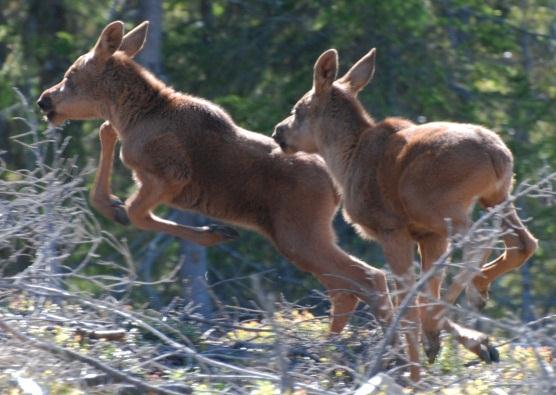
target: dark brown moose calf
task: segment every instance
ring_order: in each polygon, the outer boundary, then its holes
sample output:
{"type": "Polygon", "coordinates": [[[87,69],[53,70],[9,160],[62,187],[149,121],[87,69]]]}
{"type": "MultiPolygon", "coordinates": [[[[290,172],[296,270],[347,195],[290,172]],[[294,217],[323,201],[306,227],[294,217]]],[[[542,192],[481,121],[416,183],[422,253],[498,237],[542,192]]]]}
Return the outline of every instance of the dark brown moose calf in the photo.
{"type": "MultiPolygon", "coordinates": [[[[470,226],[469,212],[476,200],[485,208],[505,203],[512,187],[513,159],[511,152],[494,132],[476,125],[441,122],[416,125],[404,119],[389,118],[377,124],[365,110],[356,96],[372,78],[375,66],[375,49],[361,59],[341,78],[337,79],[338,59],[336,50],[331,49],[322,54],[314,66],[313,88],[297,102],[291,115],[275,127],[274,138],[286,152],[303,151],[322,155],[343,196],[344,213],[347,220],[353,223],[363,237],[374,238],[382,245],[387,260],[396,278],[398,290],[402,299],[415,282],[412,264],[415,246],[419,246],[422,268],[426,272],[447,250],[450,232],[449,222],[454,233],[464,234],[470,226]]],[[[506,248],[502,256],[483,266],[488,254],[477,265],[482,269],[469,285],[466,280],[471,272],[459,274],[443,299],[452,304],[466,286],[472,302],[480,306],[486,299],[490,283],[499,276],[522,265],[535,251],[538,243],[521,222],[512,203],[504,204],[503,237],[506,248]]],[[[440,348],[439,331],[444,328],[455,334],[460,342],[487,362],[498,359],[498,352],[489,345],[487,335],[459,326],[443,316],[442,305],[419,309],[418,303],[409,309],[406,322],[409,358],[413,363],[411,374],[414,381],[419,379],[418,324],[420,320],[424,331],[425,348],[430,361],[434,360],[440,348]]],[[[439,300],[442,276],[437,276],[429,282],[430,297],[439,300]]],[[[465,250],[464,263],[469,264],[469,252],[465,250]]]]}
{"type": "Polygon", "coordinates": [[[65,74],[61,82],[43,92],[37,102],[50,122],[56,125],[71,119],[107,119],[100,129],[101,153],[95,185],[91,195],[93,204],[106,217],[121,222],[131,221],[137,228],[164,232],[207,246],[235,237],[235,231],[225,226],[189,227],[156,217],[151,211],[159,204],[200,212],[208,216],[259,232],[271,240],[279,251],[301,269],[313,273],[328,290],[332,306],[330,331],[340,333],[359,299],[369,303],[382,323],[390,321],[392,308],[384,272],[371,267],[342,251],[336,244],[331,222],[339,203],[339,197],[320,157],[301,153],[293,156],[285,155],[271,138],[242,129],[219,107],[205,100],[174,91],[132,60],[144,44],[149,23],[144,22],[124,36],[123,22],[116,21],[106,26],[92,50],[77,59],[65,74]],[[121,140],[121,159],[132,171],[139,190],[123,204],[110,192],[110,176],[116,141],[121,140]]]}

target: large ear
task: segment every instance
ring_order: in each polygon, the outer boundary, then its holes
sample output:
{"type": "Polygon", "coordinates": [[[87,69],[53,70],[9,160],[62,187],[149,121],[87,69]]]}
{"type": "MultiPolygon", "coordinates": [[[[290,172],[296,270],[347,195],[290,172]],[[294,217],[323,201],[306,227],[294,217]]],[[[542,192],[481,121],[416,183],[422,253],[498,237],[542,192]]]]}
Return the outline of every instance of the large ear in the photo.
{"type": "Polygon", "coordinates": [[[149,21],[144,21],[129,32],[124,36],[121,44],[119,50],[125,52],[128,56],[132,58],[142,49],[145,42],[148,31],[149,21]]]}
{"type": "Polygon", "coordinates": [[[320,55],[314,66],[314,74],[313,87],[316,94],[324,92],[329,89],[336,78],[338,67],[338,52],[334,49],[329,49],[320,55]]]}
{"type": "Polygon", "coordinates": [[[101,60],[105,60],[112,55],[115,51],[119,49],[123,38],[124,26],[123,22],[119,21],[114,21],[106,26],[100,35],[98,40],[93,50],[95,58],[101,60]]]}
{"type": "Polygon", "coordinates": [[[338,82],[342,83],[349,90],[354,94],[356,94],[360,91],[367,85],[374,75],[375,67],[376,50],[374,47],[354,65],[351,68],[338,82]]]}

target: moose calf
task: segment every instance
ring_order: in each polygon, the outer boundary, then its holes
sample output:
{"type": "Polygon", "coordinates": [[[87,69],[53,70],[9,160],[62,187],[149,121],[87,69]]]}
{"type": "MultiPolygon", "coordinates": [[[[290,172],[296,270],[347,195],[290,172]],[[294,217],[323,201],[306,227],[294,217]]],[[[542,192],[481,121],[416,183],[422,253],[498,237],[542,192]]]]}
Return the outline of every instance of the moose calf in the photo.
{"type": "Polygon", "coordinates": [[[51,124],[58,125],[67,120],[100,119],[108,120],[100,128],[101,154],[91,202],[106,217],[124,223],[128,220],[140,229],[160,231],[207,246],[234,238],[236,232],[226,226],[194,227],[185,226],[156,217],[151,211],[159,204],[190,210],[259,232],[271,240],[279,251],[302,270],[312,273],[327,288],[332,304],[330,330],[337,333],[342,330],[359,299],[369,303],[382,323],[388,323],[392,310],[385,274],[348,255],[337,246],[331,222],[339,203],[339,197],[320,157],[301,153],[293,156],[285,155],[271,138],[239,128],[225,111],[208,101],[178,92],[167,86],[132,60],[146,40],[148,23],[144,22],[125,35],[123,23],[116,21],[105,27],[93,49],[77,59],[66,72],[61,82],[44,91],[37,102],[51,124]],[[110,175],[116,141],[121,141],[121,160],[132,170],[138,189],[123,205],[110,191],[110,175]]]}
{"type": "MultiPolygon", "coordinates": [[[[446,219],[450,219],[454,233],[464,234],[470,226],[470,210],[476,200],[485,208],[504,203],[503,238],[506,248],[503,255],[483,266],[468,288],[468,293],[476,304],[482,304],[492,281],[504,273],[520,266],[536,250],[537,242],[521,222],[512,203],[507,202],[512,185],[513,159],[510,151],[495,133],[480,126],[442,122],[417,125],[403,119],[390,118],[376,123],[362,106],[357,95],[373,77],[375,66],[375,49],[361,59],[341,78],[337,79],[338,57],[336,50],[331,49],[321,54],[314,67],[313,88],[295,104],[291,115],[276,126],[273,136],[285,152],[302,151],[321,154],[342,194],[345,218],[354,224],[362,236],[377,239],[396,278],[397,287],[402,299],[415,283],[412,265],[415,243],[419,246],[422,268],[426,272],[447,250],[450,232],[446,219]]],[[[487,362],[498,359],[498,353],[488,342],[486,335],[462,327],[443,317],[443,307],[418,309],[418,304],[409,309],[406,322],[409,358],[412,363],[411,375],[414,380],[419,380],[418,322],[421,318],[425,336],[425,349],[430,361],[434,360],[440,349],[439,330],[445,329],[454,333],[459,341],[487,362]]],[[[464,280],[468,275],[457,277],[444,299],[452,304],[467,285],[464,280]]],[[[428,283],[431,297],[440,299],[441,276],[437,276],[428,283]]]]}

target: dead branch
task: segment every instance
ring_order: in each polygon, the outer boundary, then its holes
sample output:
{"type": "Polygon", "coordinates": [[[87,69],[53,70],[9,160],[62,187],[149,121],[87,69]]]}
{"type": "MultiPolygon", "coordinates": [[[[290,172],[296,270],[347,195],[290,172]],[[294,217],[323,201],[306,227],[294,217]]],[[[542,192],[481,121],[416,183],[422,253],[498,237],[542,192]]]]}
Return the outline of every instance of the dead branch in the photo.
{"type": "Polygon", "coordinates": [[[68,360],[81,362],[91,366],[105,373],[119,381],[131,384],[137,388],[146,391],[150,391],[157,394],[168,395],[180,395],[180,393],[164,389],[158,386],[154,386],[111,367],[104,363],[96,359],[56,345],[34,339],[21,333],[16,331],[3,320],[0,318],[0,328],[5,332],[10,334],[18,340],[68,360]]]}

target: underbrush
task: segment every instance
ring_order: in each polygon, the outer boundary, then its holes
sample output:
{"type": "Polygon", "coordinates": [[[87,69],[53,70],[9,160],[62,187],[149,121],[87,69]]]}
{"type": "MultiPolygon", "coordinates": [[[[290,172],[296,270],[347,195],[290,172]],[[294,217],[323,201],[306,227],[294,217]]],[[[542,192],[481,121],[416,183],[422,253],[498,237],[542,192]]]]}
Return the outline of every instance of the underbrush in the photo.
{"type": "MultiPolygon", "coordinates": [[[[57,394],[172,393],[219,394],[333,393],[338,394],[354,393],[366,380],[373,354],[383,334],[364,309],[359,311],[352,324],[339,336],[327,336],[328,318],[314,316],[308,309],[283,302],[272,304],[273,313],[258,308],[226,307],[209,320],[178,308],[162,312],[140,309],[118,303],[111,298],[95,300],[40,286],[4,288],[0,312],[2,323],[0,358],[0,392],[8,394],[41,393],[57,394]],[[24,392],[34,386],[44,392],[24,392]],[[115,376],[109,369],[121,372],[122,377],[115,376]]],[[[544,393],[554,365],[551,348],[544,346],[527,346],[501,337],[490,340],[499,346],[501,362],[487,366],[449,337],[444,337],[442,351],[434,364],[428,365],[423,360],[424,379],[418,386],[412,385],[403,370],[403,358],[396,357],[393,349],[385,358],[384,371],[403,386],[403,393],[479,394],[544,393]]],[[[555,327],[556,320],[547,318],[542,325],[555,327]]]]}

